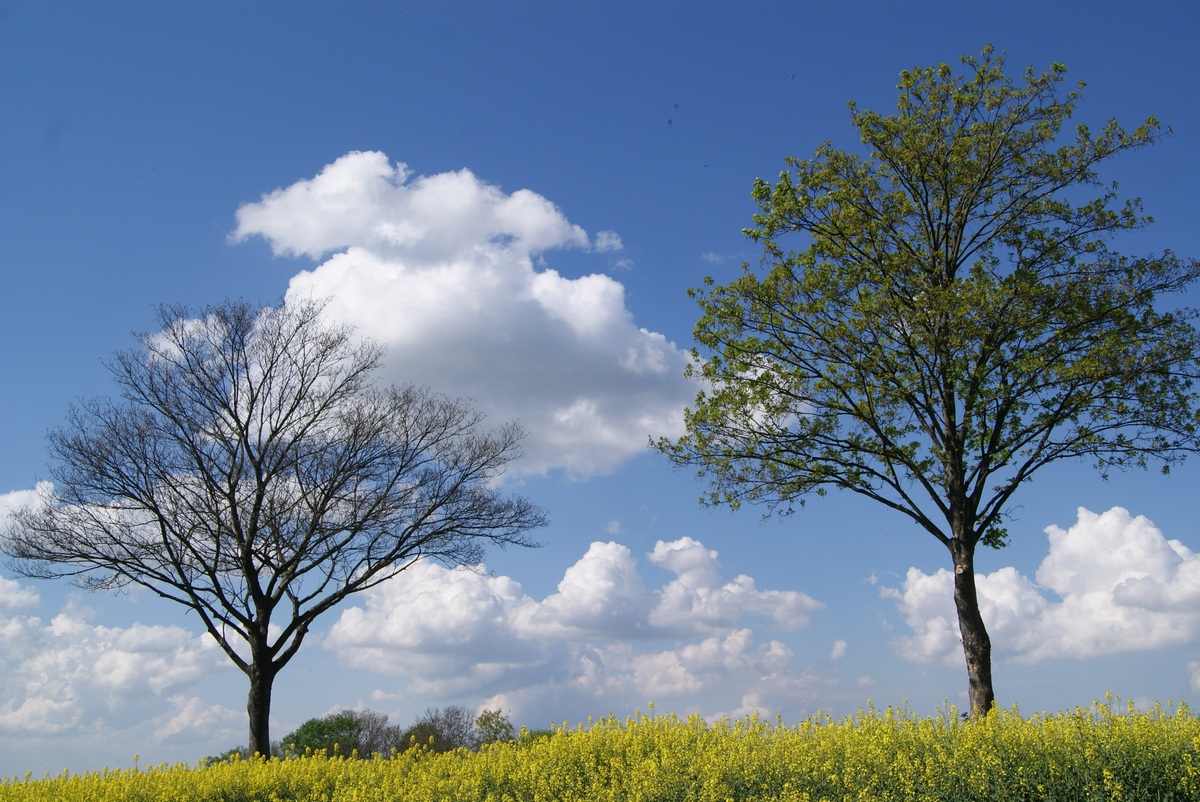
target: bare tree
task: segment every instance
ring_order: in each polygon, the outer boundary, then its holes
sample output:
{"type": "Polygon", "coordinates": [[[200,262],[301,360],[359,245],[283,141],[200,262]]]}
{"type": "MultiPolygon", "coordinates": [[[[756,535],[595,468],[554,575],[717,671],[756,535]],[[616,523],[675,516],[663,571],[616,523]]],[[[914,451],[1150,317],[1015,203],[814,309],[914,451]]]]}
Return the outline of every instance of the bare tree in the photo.
{"type": "Polygon", "coordinates": [[[52,485],[37,504],[17,512],[1,538],[14,570],[31,578],[71,577],[83,588],[102,591],[136,584],[195,612],[209,633],[249,679],[249,750],[269,754],[269,713],[273,681],[297,651],[316,618],[348,596],[387,581],[422,557],[453,564],[478,562],[485,544],[536,546],[525,533],[546,523],[543,511],[524,497],[499,493],[494,482],[519,452],[522,430],[513,423],[487,433],[482,416],[467,403],[412,386],[379,388],[371,384],[382,350],[323,320],[321,303],[260,309],[238,300],[194,312],[184,307],[162,307],[159,331],[138,336],[140,348],[118,353],[106,364],[121,390],[121,399],[94,399],[72,408],[66,425],[49,435],[52,485]]]}
{"type": "Polygon", "coordinates": [[[427,747],[435,752],[446,752],[461,748],[476,749],[480,746],[480,736],[476,726],[477,720],[476,714],[464,706],[453,705],[442,708],[428,708],[401,737],[402,749],[418,747],[427,747]]]}

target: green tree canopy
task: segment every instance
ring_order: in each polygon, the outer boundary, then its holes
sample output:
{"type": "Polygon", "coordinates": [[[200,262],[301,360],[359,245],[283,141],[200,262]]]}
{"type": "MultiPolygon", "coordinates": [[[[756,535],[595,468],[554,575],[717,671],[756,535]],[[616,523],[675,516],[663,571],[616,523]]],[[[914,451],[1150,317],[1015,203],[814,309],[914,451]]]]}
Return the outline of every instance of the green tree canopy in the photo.
{"type": "Polygon", "coordinates": [[[281,740],[281,752],[288,756],[300,756],[310,751],[314,753],[323,752],[329,755],[349,756],[356,753],[359,758],[368,758],[377,753],[388,757],[401,743],[401,729],[397,726],[388,724],[388,716],[369,710],[344,709],[318,718],[309,719],[281,740]]]}
{"type": "Polygon", "coordinates": [[[494,743],[507,743],[515,740],[514,728],[508,716],[504,714],[502,710],[497,709],[486,709],[479,713],[475,720],[476,739],[479,745],[494,743]]]}
{"type": "Polygon", "coordinates": [[[296,729],[281,739],[281,751],[289,755],[303,755],[309,752],[318,753],[349,755],[359,750],[359,747],[353,711],[346,710],[341,712],[307,720],[296,729]]]}
{"type": "Polygon", "coordinates": [[[1096,132],[1083,125],[1065,131],[1083,88],[1064,92],[1064,66],[1014,79],[1004,72],[1004,59],[989,47],[979,59],[963,57],[961,70],[945,65],[902,72],[895,115],[849,108],[863,147],[845,151],[823,143],[810,160],[791,158],[775,183],[757,180],[752,191],[759,210],[747,235],[763,247],[762,271],[746,266],[740,279],[691,291],[702,311],[694,353],[704,387],[686,416],[686,435],[656,444],[677,464],[693,466],[712,483],[704,501],[736,507],[751,502],[787,514],[809,494],[846,489],[898,511],[949,549],[955,570],[955,596],[975,713],[992,706],[991,647],[975,593],[974,556],[976,545],[1003,546],[1015,492],[1045,466],[1064,459],[1087,459],[1102,471],[1157,462],[1165,469],[1196,447],[1197,334],[1192,309],[1166,309],[1165,298],[1194,284],[1200,265],[1167,252],[1126,256],[1112,249],[1113,237],[1148,225],[1139,200],[1125,200],[1097,174],[1102,161],[1158,141],[1164,130],[1153,117],[1132,131],[1111,120],[1096,132]]]}

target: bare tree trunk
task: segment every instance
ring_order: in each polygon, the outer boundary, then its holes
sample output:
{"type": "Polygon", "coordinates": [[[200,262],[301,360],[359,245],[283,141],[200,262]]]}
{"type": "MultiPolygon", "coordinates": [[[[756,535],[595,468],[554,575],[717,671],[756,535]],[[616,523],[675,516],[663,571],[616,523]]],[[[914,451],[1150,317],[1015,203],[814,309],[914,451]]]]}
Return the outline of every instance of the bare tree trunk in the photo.
{"type": "Polygon", "coordinates": [[[249,723],[249,742],[248,747],[250,754],[260,754],[266,757],[271,757],[271,746],[269,723],[273,682],[275,675],[274,667],[268,664],[264,665],[265,661],[254,660],[249,671],[250,687],[247,704],[249,723]]]}
{"type": "Polygon", "coordinates": [[[992,677],[991,654],[991,642],[981,615],[977,593],[973,561],[974,547],[956,539],[952,541],[951,550],[954,560],[955,581],[954,596],[969,681],[968,694],[971,717],[984,715],[992,708],[995,700],[992,677]]]}

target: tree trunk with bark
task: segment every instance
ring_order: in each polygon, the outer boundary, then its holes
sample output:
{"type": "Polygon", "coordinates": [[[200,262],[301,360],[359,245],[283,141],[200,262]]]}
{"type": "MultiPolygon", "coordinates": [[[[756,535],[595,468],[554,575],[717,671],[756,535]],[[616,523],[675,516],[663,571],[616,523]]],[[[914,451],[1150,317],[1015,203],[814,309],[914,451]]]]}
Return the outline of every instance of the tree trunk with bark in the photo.
{"type": "Polygon", "coordinates": [[[249,741],[248,748],[250,753],[270,757],[272,753],[269,725],[272,689],[276,671],[267,661],[254,660],[249,667],[248,673],[250,686],[247,702],[247,710],[249,722],[249,741]]]}
{"type": "Polygon", "coordinates": [[[983,716],[993,707],[995,699],[993,685],[991,659],[991,643],[980,610],[975,578],[974,560],[974,547],[959,540],[953,540],[949,546],[954,560],[954,598],[968,674],[968,694],[971,717],[983,716]]]}

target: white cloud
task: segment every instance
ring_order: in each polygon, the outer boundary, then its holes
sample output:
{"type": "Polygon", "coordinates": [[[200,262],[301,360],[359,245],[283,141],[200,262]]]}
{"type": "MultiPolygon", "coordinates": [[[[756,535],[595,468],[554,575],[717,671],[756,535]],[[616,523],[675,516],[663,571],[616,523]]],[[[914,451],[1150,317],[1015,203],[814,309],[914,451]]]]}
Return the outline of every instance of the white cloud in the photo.
{"type": "Polygon", "coordinates": [[[595,238],[594,247],[596,251],[601,252],[622,251],[623,245],[620,236],[616,231],[598,231],[595,238]]]}
{"type": "Polygon", "coordinates": [[[775,639],[760,640],[744,620],[765,619],[784,629],[806,626],[809,613],[822,605],[801,592],[758,590],[751,578],[742,576],[729,583],[721,577],[715,553],[689,537],[670,542],[658,542],[648,559],[676,576],[659,588],[648,587],[629,548],[617,543],[595,542],[564,574],[554,593],[539,601],[527,596],[512,578],[490,576],[483,570],[447,569],[432,563],[419,563],[400,576],[364,594],[359,606],[343,611],[323,645],[352,667],[408,677],[410,692],[440,698],[468,694],[514,711],[527,721],[545,713],[565,714],[577,709],[594,711],[599,703],[627,709],[649,700],[676,699],[689,706],[699,697],[726,708],[708,713],[738,712],[752,703],[759,708],[788,706],[809,693],[818,679],[792,670],[792,651],[775,639]]]}
{"type": "MultiPolygon", "coordinates": [[[[386,255],[404,255],[423,261],[452,260],[494,243],[527,255],[558,246],[588,247],[589,241],[583,229],[568,222],[551,202],[526,189],[505,196],[497,187],[481,182],[468,170],[418,177],[409,183],[412,173],[405,164],[392,165],[382,152],[355,152],[346,154],[324,168],[317,176],[268,193],[259,202],[244,205],[236,212],[237,226],[231,238],[240,242],[255,234],[265,237],[276,254],[318,257],[356,245],[386,255]]],[[[611,231],[603,240],[611,243],[611,231]]]]}
{"type": "Polygon", "coordinates": [[[847,641],[839,639],[835,641],[831,650],[829,658],[832,661],[838,661],[844,657],[847,649],[847,641]]]}
{"type": "Polygon", "coordinates": [[[715,551],[708,550],[698,541],[685,537],[670,543],[659,542],[650,556],[650,561],[675,573],[677,578],[663,588],[657,605],[650,615],[650,622],[659,627],[695,632],[716,631],[730,626],[744,615],[753,614],[772,619],[786,631],[808,626],[810,612],[823,608],[823,604],[798,591],[758,591],[752,578],[742,574],[730,582],[720,582],[715,551]]]}
{"type": "Polygon", "coordinates": [[[532,474],[559,467],[578,477],[611,471],[626,458],[645,451],[648,435],[678,435],[682,430],[682,408],[694,399],[694,388],[681,376],[687,357],[661,334],[636,326],[625,304],[623,284],[599,273],[571,278],[540,264],[543,253],[557,248],[615,252],[622,246],[617,232],[599,231],[594,241],[548,200],[526,189],[507,194],[465,170],[415,178],[404,164],[391,164],[383,153],[352,152],[327,165],[317,176],[278,190],[238,209],[234,242],[262,235],[277,254],[325,259],[323,263],[292,278],[287,298],[331,298],[327,313],[390,347],[385,378],[398,383],[416,382],[450,394],[470,397],[496,421],[516,419],[527,429],[526,458],[513,469],[532,474]]]}
{"type": "Polygon", "coordinates": [[[52,489],[52,484],[43,481],[38,483],[34,488],[14,491],[0,494],[0,523],[4,522],[11,514],[24,507],[35,505],[43,498],[46,492],[52,489]]]}
{"type": "MultiPolygon", "coordinates": [[[[35,588],[23,587],[17,581],[6,578],[0,576],[0,614],[38,606],[40,597],[35,588]]],[[[3,631],[0,629],[0,639],[3,639],[3,631]]]]}
{"type": "MultiPolygon", "coordinates": [[[[233,668],[211,638],[192,634],[179,627],[136,624],[126,628],[92,625],[92,611],[70,603],[47,623],[34,615],[8,615],[0,609],[0,733],[42,735],[135,723],[170,715],[174,703],[169,700],[204,677],[233,668]]],[[[11,592],[16,582],[4,579],[0,581],[11,592]]]]}
{"type": "Polygon", "coordinates": [[[178,694],[169,697],[170,711],[158,718],[160,722],[154,732],[154,737],[162,742],[169,739],[194,740],[201,733],[206,740],[215,742],[228,743],[243,736],[246,719],[245,711],[234,710],[225,706],[209,704],[197,697],[178,694]],[[216,742],[214,736],[224,738],[216,742]]]}
{"type": "Polygon", "coordinates": [[[1188,663],[1187,668],[1190,680],[1190,685],[1193,690],[1200,692],[1200,661],[1192,661],[1188,663]]]}
{"type": "Polygon", "coordinates": [[[649,699],[712,693],[721,685],[737,678],[752,687],[760,684],[762,679],[785,673],[793,656],[789,648],[777,641],[756,645],[750,629],[738,629],[721,636],[713,636],[677,649],[635,656],[629,660],[637,692],[649,699]]]}
{"type": "MultiPolygon", "coordinates": [[[[1108,654],[1159,649],[1184,644],[1200,636],[1200,557],[1177,540],[1169,540],[1147,519],[1117,506],[1099,515],[1080,507],[1076,524],[1069,529],[1048,526],[1049,551],[1036,573],[1036,584],[1010,567],[976,577],[981,611],[994,645],[994,653],[1027,664],[1055,658],[1084,659],[1108,654]]],[[[894,645],[902,656],[915,662],[961,663],[962,653],[952,599],[953,575],[944,568],[930,575],[910,567],[902,589],[882,589],[883,596],[893,599],[914,635],[897,640],[894,645]]]]}
{"type": "Polygon", "coordinates": [[[654,605],[654,596],[646,587],[636,567],[636,561],[627,547],[613,542],[593,542],[583,557],[567,570],[558,585],[558,592],[549,596],[538,605],[526,622],[527,634],[534,637],[562,637],[573,638],[603,637],[622,638],[645,636],[651,630],[647,622],[654,605]]]}

